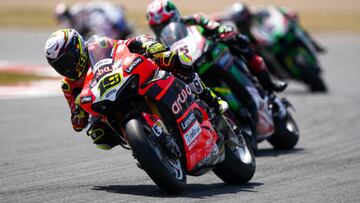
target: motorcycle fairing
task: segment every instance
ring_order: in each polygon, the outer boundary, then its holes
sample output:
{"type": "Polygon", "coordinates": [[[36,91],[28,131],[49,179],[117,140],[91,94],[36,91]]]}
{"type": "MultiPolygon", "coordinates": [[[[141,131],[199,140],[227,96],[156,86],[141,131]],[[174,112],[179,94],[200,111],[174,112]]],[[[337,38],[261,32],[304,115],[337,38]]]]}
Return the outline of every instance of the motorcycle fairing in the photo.
{"type": "Polygon", "coordinates": [[[275,130],[275,127],[273,119],[271,110],[269,107],[269,100],[268,96],[262,97],[259,93],[256,87],[252,86],[248,85],[250,86],[246,86],[246,88],[251,95],[257,107],[258,122],[256,124],[256,129],[255,127],[257,138],[258,140],[262,140],[265,139],[273,134],[275,130]]]}
{"type": "Polygon", "coordinates": [[[177,121],[179,129],[182,133],[183,137],[184,148],[186,152],[187,168],[188,172],[196,171],[200,169],[205,166],[209,165],[214,164],[213,160],[223,154],[218,150],[217,142],[219,138],[217,133],[212,126],[207,113],[204,108],[199,106],[196,102],[193,102],[191,106],[177,121]],[[202,116],[201,120],[199,121],[196,115],[196,111],[199,111],[202,116]]]}
{"type": "MultiPolygon", "coordinates": [[[[194,96],[191,91],[190,87],[170,74],[161,74],[158,67],[155,63],[141,55],[130,52],[125,44],[119,43],[114,53],[113,60],[110,64],[109,58],[100,63],[111,67],[112,72],[101,75],[98,79],[94,79],[94,71],[90,67],[85,82],[84,88],[81,94],[81,98],[91,98],[91,102],[88,101],[81,106],[93,115],[100,115],[91,108],[96,104],[102,102],[114,102],[121,91],[128,85],[128,81],[137,74],[138,78],[138,94],[149,97],[164,104],[171,110],[178,124],[183,139],[187,163],[187,170],[190,171],[210,163],[212,157],[218,153],[216,142],[218,138],[216,131],[214,130],[205,109],[194,102],[194,96]],[[191,116],[196,114],[195,109],[203,115],[200,122],[196,119],[191,121],[188,128],[181,130],[180,122],[184,122],[191,116]]],[[[159,120],[159,116],[142,112],[142,115],[156,134],[160,134],[161,128],[156,124],[159,120]],[[150,117],[156,119],[149,119],[150,117]]],[[[101,67],[101,65],[97,65],[97,69],[101,67]]]]}
{"type": "MultiPolygon", "coordinates": [[[[200,167],[199,163],[204,160],[209,160],[209,156],[213,156],[212,151],[218,146],[215,146],[218,139],[218,136],[216,132],[213,128],[208,116],[207,112],[194,101],[194,97],[189,86],[179,80],[174,80],[169,84],[171,85],[162,91],[166,91],[163,95],[155,98],[170,108],[178,125],[178,127],[182,135],[182,139],[184,144],[184,149],[186,153],[187,167],[187,171],[191,171],[199,167],[200,167]],[[200,122],[196,117],[196,111],[200,111],[203,116],[200,122]]],[[[201,166],[206,165],[204,162],[201,166]]],[[[214,155],[217,155],[215,151],[214,155]]],[[[207,164],[211,163],[208,161],[207,164]]]]}

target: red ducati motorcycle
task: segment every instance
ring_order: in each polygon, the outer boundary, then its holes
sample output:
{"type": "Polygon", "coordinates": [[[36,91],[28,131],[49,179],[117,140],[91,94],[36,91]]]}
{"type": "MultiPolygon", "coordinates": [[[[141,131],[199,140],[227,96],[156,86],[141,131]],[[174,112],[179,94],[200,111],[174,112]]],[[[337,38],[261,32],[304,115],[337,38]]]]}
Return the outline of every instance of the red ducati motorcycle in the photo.
{"type": "Polygon", "coordinates": [[[132,151],[138,162],[138,166],[145,171],[158,186],[165,191],[172,194],[182,193],[186,185],[186,175],[200,176],[211,170],[226,183],[233,184],[243,184],[248,182],[253,176],[255,172],[255,159],[252,150],[247,143],[238,127],[234,122],[229,114],[217,115],[205,103],[194,96],[189,86],[169,73],[160,69],[153,61],[139,54],[131,53],[125,43],[121,40],[113,47],[107,47],[97,41],[97,37],[95,36],[89,39],[89,55],[92,66],[88,71],[80,99],[81,107],[91,115],[91,123],[101,120],[109,125],[114,131],[114,136],[118,136],[121,140],[121,146],[132,151]]]}

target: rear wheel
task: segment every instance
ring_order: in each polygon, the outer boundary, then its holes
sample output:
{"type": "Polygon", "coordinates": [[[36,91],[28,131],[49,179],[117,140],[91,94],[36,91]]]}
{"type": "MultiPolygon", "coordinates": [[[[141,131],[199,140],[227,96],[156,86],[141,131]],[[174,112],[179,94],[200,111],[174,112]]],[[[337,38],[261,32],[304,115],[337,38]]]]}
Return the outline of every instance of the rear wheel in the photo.
{"type": "Polygon", "coordinates": [[[172,156],[165,152],[165,151],[161,146],[150,127],[144,122],[142,122],[142,119],[135,118],[128,121],[125,126],[126,135],[134,155],[138,161],[140,165],[146,172],[150,177],[160,188],[168,193],[173,194],[177,194],[182,193],[186,185],[186,175],[180,159],[172,156]]]}
{"type": "Polygon", "coordinates": [[[299,130],[297,126],[295,121],[292,116],[288,111],[287,114],[285,118],[280,120],[281,119],[274,119],[276,129],[274,133],[268,140],[272,146],[276,149],[293,149],[296,144],[297,144],[299,137],[299,130]]]}

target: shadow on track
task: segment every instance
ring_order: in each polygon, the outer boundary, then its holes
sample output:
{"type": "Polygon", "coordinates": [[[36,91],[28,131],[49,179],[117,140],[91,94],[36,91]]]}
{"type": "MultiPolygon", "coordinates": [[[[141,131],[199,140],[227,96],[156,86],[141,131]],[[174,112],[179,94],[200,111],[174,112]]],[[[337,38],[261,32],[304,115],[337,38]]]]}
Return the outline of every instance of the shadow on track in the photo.
{"type": "Polygon", "coordinates": [[[283,155],[292,154],[300,153],[304,152],[305,149],[303,148],[296,148],[288,150],[277,150],[270,148],[268,149],[259,149],[255,152],[255,156],[258,157],[275,157],[283,155]]]}
{"type": "Polygon", "coordinates": [[[176,198],[174,197],[200,198],[219,195],[226,194],[236,193],[244,191],[245,192],[258,192],[253,189],[264,184],[262,183],[250,182],[245,185],[234,186],[236,185],[227,185],[223,183],[209,184],[188,184],[185,191],[182,195],[177,196],[173,195],[169,195],[164,192],[155,185],[119,185],[99,186],[95,186],[91,189],[95,190],[106,191],[112,193],[126,194],[143,196],[156,197],[165,197],[172,198],[170,197],[176,198]]]}

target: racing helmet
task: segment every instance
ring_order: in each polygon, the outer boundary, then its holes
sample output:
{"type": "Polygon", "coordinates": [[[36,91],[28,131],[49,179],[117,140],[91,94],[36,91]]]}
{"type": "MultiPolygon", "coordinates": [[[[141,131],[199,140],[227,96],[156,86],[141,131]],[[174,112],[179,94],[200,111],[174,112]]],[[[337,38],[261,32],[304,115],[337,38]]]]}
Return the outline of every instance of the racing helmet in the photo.
{"type": "Polygon", "coordinates": [[[58,24],[63,27],[66,28],[64,27],[68,28],[71,27],[71,23],[72,19],[71,19],[72,17],[68,8],[64,3],[60,3],[56,5],[54,13],[58,24]]]}
{"type": "Polygon", "coordinates": [[[234,22],[236,26],[240,31],[245,29],[246,31],[251,26],[252,14],[250,10],[246,4],[242,3],[234,3],[227,12],[227,15],[229,15],[230,20],[234,22]]]}
{"type": "Polygon", "coordinates": [[[61,29],[51,34],[47,40],[45,46],[45,55],[50,65],[61,75],[73,80],[79,79],[86,70],[88,61],[87,51],[85,46],[85,42],[80,34],[76,30],[72,29],[61,29]]]}
{"type": "Polygon", "coordinates": [[[175,5],[172,1],[168,0],[154,0],[147,6],[146,16],[148,23],[148,24],[153,32],[154,32],[156,36],[159,36],[164,26],[171,22],[176,22],[180,21],[181,17],[179,12],[175,5]]]}

